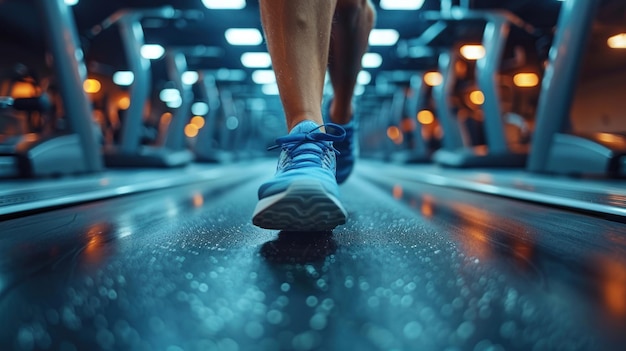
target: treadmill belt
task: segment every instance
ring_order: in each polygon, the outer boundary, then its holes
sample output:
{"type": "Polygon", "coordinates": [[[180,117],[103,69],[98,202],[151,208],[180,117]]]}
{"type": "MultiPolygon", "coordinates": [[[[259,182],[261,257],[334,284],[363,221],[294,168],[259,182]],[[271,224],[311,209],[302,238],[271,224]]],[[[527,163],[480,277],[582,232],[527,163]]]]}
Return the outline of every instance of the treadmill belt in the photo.
{"type": "Polygon", "coordinates": [[[347,224],[329,233],[294,233],[263,230],[252,225],[250,217],[256,203],[256,190],[274,166],[268,163],[267,172],[259,172],[253,177],[225,177],[186,186],[94,202],[0,222],[0,345],[11,350],[316,350],[621,350],[626,339],[626,229],[621,223],[509,199],[390,178],[366,172],[357,167],[356,174],[340,189],[350,216],[347,224]]]}

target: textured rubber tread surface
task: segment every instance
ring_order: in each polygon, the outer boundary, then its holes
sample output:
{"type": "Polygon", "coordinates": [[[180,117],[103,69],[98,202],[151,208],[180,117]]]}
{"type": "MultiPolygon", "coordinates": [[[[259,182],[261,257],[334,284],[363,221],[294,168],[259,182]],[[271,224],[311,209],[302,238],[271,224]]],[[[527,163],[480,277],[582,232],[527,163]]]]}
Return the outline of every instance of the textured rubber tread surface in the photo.
{"type": "Polygon", "coordinates": [[[347,218],[347,212],[336,197],[328,193],[317,180],[298,180],[293,183],[283,192],[260,200],[255,209],[252,223],[262,228],[290,231],[327,231],[345,223],[347,218]]]}

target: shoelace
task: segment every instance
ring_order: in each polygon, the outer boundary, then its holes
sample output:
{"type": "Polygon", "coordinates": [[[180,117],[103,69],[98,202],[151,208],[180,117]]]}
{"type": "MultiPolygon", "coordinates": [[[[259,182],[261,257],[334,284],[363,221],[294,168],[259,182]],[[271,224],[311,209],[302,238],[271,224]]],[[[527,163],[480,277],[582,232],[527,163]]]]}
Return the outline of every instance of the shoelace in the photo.
{"type": "MultiPolygon", "coordinates": [[[[327,123],[311,130],[305,133],[300,133],[290,134],[280,137],[275,140],[276,144],[268,148],[269,151],[280,147],[284,150],[289,153],[292,159],[300,155],[307,154],[312,154],[318,156],[306,161],[319,165],[323,164],[322,163],[323,150],[330,148],[325,142],[332,142],[343,141],[346,135],[346,130],[339,125],[332,123],[327,123]],[[297,148],[304,143],[312,143],[318,146],[320,150],[307,148],[297,148]],[[312,133],[321,128],[326,127],[326,133],[312,133]],[[328,132],[334,130],[340,134],[332,134],[328,132]]],[[[307,166],[305,163],[298,163],[298,164],[287,166],[284,170],[299,168],[307,166]]],[[[330,147],[337,155],[340,152],[332,146],[330,147]]]]}

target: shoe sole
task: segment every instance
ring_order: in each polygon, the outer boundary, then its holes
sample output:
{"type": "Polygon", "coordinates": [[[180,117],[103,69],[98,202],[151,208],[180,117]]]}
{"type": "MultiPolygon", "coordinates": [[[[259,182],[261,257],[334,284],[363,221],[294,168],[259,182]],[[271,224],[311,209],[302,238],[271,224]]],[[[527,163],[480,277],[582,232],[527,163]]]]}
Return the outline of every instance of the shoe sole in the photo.
{"type": "Polygon", "coordinates": [[[327,192],[319,182],[312,180],[301,180],[293,183],[283,192],[260,200],[255,209],[253,216],[253,224],[262,228],[289,231],[329,231],[340,225],[345,224],[347,217],[347,213],[337,198],[327,192]]]}

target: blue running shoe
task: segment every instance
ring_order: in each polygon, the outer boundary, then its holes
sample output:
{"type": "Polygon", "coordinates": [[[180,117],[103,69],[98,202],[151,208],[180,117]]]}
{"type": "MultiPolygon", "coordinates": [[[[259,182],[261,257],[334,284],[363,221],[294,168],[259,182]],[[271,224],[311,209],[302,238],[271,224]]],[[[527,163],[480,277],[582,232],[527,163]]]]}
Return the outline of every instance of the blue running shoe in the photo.
{"type": "MultiPolygon", "coordinates": [[[[354,116],[349,123],[340,125],[346,132],[345,138],[341,141],[335,142],[334,147],[338,150],[337,161],[336,180],[338,184],[344,183],[352,172],[358,152],[357,137],[355,134],[357,126],[354,116]]],[[[328,102],[326,110],[325,122],[330,122],[330,107],[332,103],[332,100],[328,102]]]]}
{"type": "Polygon", "coordinates": [[[336,151],[332,143],[343,140],[345,132],[339,125],[325,124],[326,134],[318,130],[322,127],[311,121],[302,121],[289,134],[276,139],[277,146],[282,148],[274,178],[260,186],[258,193],[259,200],[253,215],[253,224],[262,228],[289,231],[328,231],[346,222],[347,213],[339,200],[339,189],[335,178],[336,166],[336,151]]]}
{"type": "Polygon", "coordinates": [[[345,131],[346,135],[343,141],[335,142],[334,145],[338,152],[337,161],[336,180],[338,184],[345,182],[353,170],[357,153],[357,138],[355,134],[356,128],[356,124],[354,120],[351,120],[348,124],[340,125],[345,131]]]}

